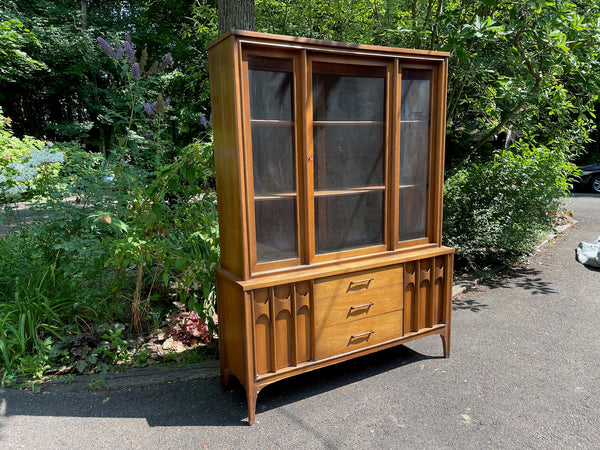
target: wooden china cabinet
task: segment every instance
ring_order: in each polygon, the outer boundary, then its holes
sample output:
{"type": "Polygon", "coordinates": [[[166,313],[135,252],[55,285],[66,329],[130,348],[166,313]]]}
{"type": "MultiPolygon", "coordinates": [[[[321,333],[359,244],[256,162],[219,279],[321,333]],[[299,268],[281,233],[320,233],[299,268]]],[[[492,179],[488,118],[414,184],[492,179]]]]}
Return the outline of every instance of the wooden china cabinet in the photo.
{"type": "Polygon", "coordinates": [[[221,382],[226,389],[230,371],[242,382],[247,394],[249,422],[254,423],[257,394],[265,386],[281,379],[430,335],[441,335],[444,355],[449,357],[453,249],[441,245],[442,198],[447,66],[447,53],[348,44],[233,30],[209,45],[209,59],[222,266],[217,273],[221,382]]]}

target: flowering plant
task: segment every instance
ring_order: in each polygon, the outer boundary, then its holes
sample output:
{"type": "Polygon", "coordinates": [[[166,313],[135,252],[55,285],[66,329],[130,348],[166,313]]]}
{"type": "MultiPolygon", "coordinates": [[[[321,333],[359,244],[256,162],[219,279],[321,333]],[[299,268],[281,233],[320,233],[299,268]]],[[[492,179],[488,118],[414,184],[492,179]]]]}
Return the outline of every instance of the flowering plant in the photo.
{"type": "Polygon", "coordinates": [[[174,63],[170,52],[160,61],[155,61],[150,64],[147,49],[138,52],[128,36],[123,43],[116,41],[113,46],[101,37],[97,37],[98,42],[117,70],[116,77],[108,84],[113,87],[107,92],[110,101],[99,118],[115,129],[117,157],[128,162],[135,158],[140,162],[156,167],[161,165],[162,154],[173,140],[162,137],[166,130],[164,117],[170,107],[170,99],[164,95],[171,81],[181,75],[176,71],[167,71],[174,63]]]}
{"type": "Polygon", "coordinates": [[[43,172],[56,167],[65,160],[62,152],[53,149],[53,144],[27,137],[20,139],[13,136],[10,127],[10,119],[3,116],[0,108],[0,201],[4,202],[16,199],[20,199],[29,194],[36,183],[40,181],[40,176],[43,172]]]}

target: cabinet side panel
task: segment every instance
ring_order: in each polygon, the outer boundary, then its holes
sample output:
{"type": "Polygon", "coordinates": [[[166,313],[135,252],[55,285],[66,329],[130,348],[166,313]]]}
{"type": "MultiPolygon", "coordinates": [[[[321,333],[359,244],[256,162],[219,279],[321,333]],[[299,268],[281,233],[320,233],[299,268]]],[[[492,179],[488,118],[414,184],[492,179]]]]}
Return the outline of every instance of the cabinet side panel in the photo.
{"type": "Polygon", "coordinates": [[[218,321],[220,352],[220,357],[222,360],[222,366],[230,370],[246,387],[247,379],[246,344],[244,310],[244,295],[242,289],[217,273],[218,321]]]}
{"type": "Polygon", "coordinates": [[[239,113],[239,86],[236,74],[238,65],[236,52],[237,48],[232,38],[227,38],[209,50],[209,74],[210,78],[216,176],[221,254],[221,266],[242,279],[246,278],[244,267],[244,255],[245,243],[243,233],[244,209],[241,179],[240,152],[242,141],[239,113]]]}

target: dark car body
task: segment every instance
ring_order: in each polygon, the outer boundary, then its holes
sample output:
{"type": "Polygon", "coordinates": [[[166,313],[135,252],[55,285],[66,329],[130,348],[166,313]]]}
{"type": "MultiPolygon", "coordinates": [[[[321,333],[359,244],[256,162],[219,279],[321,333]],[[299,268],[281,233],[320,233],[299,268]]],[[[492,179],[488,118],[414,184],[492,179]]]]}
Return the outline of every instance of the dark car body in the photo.
{"type": "Polygon", "coordinates": [[[577,184],[584,188],[600,194],[600,163],[591,164],[579,167],[580,171],[579,179],[577,184]]]}

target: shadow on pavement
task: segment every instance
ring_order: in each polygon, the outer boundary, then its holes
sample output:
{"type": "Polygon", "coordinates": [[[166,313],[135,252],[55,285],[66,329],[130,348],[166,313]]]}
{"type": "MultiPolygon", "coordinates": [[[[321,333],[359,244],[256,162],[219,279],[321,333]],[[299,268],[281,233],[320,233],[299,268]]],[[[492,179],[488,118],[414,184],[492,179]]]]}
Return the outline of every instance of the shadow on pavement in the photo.
{"type": "Polygon", "coordinates": [[[491,289],[510,289],[515,286],[520,288],[533,294],[539,294],[546,295],[558,292],[552,286],[552,282],[544,281],[541,270],[525,267],[518,267],[509,269],[503,272],[497,279],[486,282],[483,284],[491,289]]]}
{"type": "Polygon", "coordinates": [[[460,310],[469,310],[472,312],[479,312],[490,306],[482,303],[477,300],[461,298],[465,296],[463,294],[459,297],[453,299],[452,306],[453,311],[460,310]]]}
{"type": "MultiPolygon", "coordinates": [[[[223,392],[218,378],[109,391],[59,394],[34,394],[30,392],[0,389],[0,417],[21,416],[39,416],[105,418],[144,418],[150,427],[191,426],[247,426],[246,396],[242,385],[230,375],[230,390],[223,392]]],[[[401,345],[396,347],[277,382],[263,389],[258,396],[257,414],[275,409],[352,384],[400,367],[424,360],[443,357],[424,355],[401,345]]]]}

